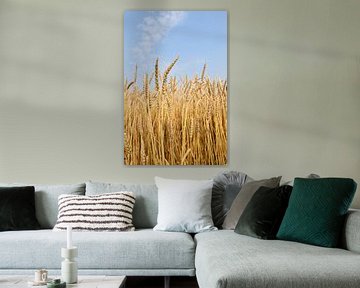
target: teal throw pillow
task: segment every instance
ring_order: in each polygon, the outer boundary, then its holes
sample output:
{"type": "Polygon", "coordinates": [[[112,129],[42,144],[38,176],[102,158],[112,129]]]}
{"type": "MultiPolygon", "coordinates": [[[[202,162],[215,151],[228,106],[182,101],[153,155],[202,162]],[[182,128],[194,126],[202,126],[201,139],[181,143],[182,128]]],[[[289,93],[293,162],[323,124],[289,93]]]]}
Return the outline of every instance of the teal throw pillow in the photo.
{"type": "Polygon", "coordinates": [[[323,178],[313,179],[295,178],[294,185],[286,212],[277,235],[277,239],[283,240],[294,241],[314,245],[326,247],[336,247],[338,246],[344,220],[346,214],[354,196],[357,184],[354,180],[347,178],[323,178]]]}

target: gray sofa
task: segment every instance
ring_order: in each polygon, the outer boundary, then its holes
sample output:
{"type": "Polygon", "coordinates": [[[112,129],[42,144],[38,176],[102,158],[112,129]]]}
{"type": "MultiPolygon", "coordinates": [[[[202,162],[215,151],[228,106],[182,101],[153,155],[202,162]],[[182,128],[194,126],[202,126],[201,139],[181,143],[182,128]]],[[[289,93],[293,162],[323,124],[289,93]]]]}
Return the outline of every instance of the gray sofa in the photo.
{"type": "Polygon", "coordinates": [[[34,269],[47,268],[52,275],[59,274],[61,261],[60,248],[66,245],[66,232],[55,232],[50,229],[55,223],[57,211],[57,197],[61,194],[85,194],[89,195],[126,190],[135,192],[136,198],[133,218],[136,231],[132,232],[73,232],[73,242],[78,248],[79,255],[77,259],[80,274],[132,275],[137,276],[196,276],[200,288],[262,287],[360,287],[360,211],[349,211],[344,230],[343,249],[331,249],[291,242],[275,240],[261,240],[237,234],[229,230],[223,230],[201,233],[193,236],[186,233],[153,231],[157,218],[157,190],[155,185],[132,185],[89,182],[85,184],[54,186],[35,185],[35,202],[39,221],[44,229],[31,231],[0,232],[0,275],[33,273],[34,269]]]}

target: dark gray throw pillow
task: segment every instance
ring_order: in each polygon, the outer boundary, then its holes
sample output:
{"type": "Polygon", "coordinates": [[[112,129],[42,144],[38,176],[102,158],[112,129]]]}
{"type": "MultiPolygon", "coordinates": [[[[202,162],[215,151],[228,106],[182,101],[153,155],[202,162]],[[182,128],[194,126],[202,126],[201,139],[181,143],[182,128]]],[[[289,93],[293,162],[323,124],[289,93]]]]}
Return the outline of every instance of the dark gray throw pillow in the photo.
{"type": "Polygon", "coordinates": [[[32,230],[41,228],[35,214],[35,188],[32,186],[28,186],[26,187],[0,187],[0,231],[25,230],[32,230]]]}
{"type": "Polygon", "coordinates": [[[286,185],[276,188],[260,187],[253,196],[242,214],[236,226],[235,231],[236,233],[262,239],[275,239],[287,207],[292,189],[292,186],[286,185]]]}
{"type": "Polygon", "coordinates": [[[250,177],[249,177],[244,173],[236,171],[226,171],[218,174],[214,179],[214,183],[212,191],[212,197],[211,210],[214,224],[217,228],[221,228],[224,221],[225,217],[231,206],[233,202],[240,190],[244,183],[248,181],[250,177]]]}
{"type": "Polygon", "coordinates": [[[280,179],[281,181],[281,176],[277,177],[273,177],[273,178],[254,181],[248,182],[244,184],[236,197],[233,202],[226,216],[222,225],[223,229],[234,230],[239,219],[250,200],[257,190],[262,186],[272,188],[279,187],[280,179]]]}

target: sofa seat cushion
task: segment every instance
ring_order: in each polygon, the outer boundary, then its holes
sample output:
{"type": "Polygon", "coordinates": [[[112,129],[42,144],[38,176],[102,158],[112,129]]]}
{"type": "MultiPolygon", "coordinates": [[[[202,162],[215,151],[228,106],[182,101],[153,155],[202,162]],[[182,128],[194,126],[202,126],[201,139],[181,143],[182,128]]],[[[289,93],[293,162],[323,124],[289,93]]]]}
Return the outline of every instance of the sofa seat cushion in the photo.
{"type": "MultiPolygon", "coordinates": [[[[79,270],[86,269],[179,269],[194,269],[194,261],[195,245],[191,236],[185,233],[152,231],[152,229],[146,229],[130,232],[73,232],[73,244],[78,247],[78,257],[77,259],[79,270]]],[[[0,241],[0,269],[37,269],[41,268],[52,269],[60,269],[62,259],[60,254],[61,252],[61,247],[66,247],[66,232],[60,232],[49,230],[33,230],[29,231],[1,232],[0,241]]]]}
{"type": "Polygon", "coordinates": [[[195,236],[196,248],[195,266],[197,278],[200,288],[251,288],[269,287],[278,288],[303,288],[307,287],[318,288],[358,287],[360,280],[360,254],[341,249],[319,247],[300,243],[277,240],[263,240],[239,234],[226,230],[202,233],[195,236]]]}

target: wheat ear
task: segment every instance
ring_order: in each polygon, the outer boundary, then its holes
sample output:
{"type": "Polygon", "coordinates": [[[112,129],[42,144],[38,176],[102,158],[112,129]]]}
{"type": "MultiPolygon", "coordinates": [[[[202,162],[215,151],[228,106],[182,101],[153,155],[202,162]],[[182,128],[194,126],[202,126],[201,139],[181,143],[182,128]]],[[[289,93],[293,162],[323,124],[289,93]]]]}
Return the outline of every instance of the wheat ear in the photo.
{"type": "Polygon", "coordinates": [[[166,90],[166,88],[167,78],[171,70],[174,66],[178,60],[179,59],[179,55],[167,68],[164,73],[163,77],[162,88],[162,94],[165,94],[166,90]]]}
{"type": "Polygon", "coordinates": [[[160,87],[159,86],[159,58],[157,58],[155,64],[155,85],[156,91],[159,91],[160,87]]]}
{"type": "Polygon", "coordinates": [[[206,63],[205,63],[202,70],[201,77],[201,81],[203,82],[205,74],[206,68],[206,63]]]}

